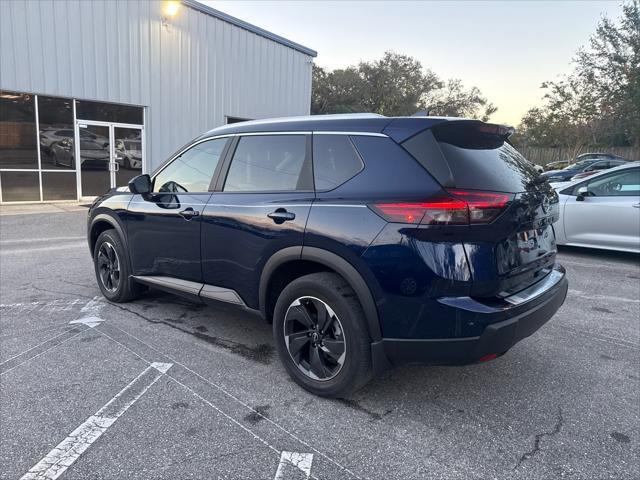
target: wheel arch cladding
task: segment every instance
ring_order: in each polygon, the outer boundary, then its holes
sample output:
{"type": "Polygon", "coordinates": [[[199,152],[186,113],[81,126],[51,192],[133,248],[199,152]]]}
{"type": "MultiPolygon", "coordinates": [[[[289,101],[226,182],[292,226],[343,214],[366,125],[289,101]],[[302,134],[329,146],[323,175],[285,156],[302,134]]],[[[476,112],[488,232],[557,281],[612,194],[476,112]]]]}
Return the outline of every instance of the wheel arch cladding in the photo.
{"type": "Polygon", "coordinates": [[[311,268],[308,273],[320,271],[332,271],[342,276],[355,292],[365,314],[365,320],[372,341],[379,341],[382,337],[377,308],[372,294],[362,275],[348,262],[334,253],[329,251],[313,247],[288,247],[275,253],[266,263],[260,278],[259,299],[260,310],[265,318],[269,319],[269,300],[268,295],[271,282],[280,267],[297,262],[301,262],[309,266],[316,265],[315,269],[311,268]]]}
{"type": "Polygon", "coordinates": [[[107,230],[112,229],[116,230],[125,248],[127,248],[127,241],[123,226],[112,215],[104,214],[99,214],[94,217],[91,222],[89,232],[89,242],[90,252],[93,257],[93,254],[96,242],[101,233],[107,230]]]}

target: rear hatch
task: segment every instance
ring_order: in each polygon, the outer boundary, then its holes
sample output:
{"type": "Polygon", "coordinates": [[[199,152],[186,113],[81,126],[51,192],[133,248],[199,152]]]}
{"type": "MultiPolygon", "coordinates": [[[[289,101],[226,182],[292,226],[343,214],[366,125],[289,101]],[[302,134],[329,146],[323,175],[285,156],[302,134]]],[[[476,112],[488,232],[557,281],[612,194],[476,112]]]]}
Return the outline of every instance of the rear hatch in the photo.
{"type": "Polygon", "coordinates": [[[556,248],[552,223],[559,219],[558,197],[547,181],[540,177],[533,166],[507,141],[512,129],[503,126],[474,121],[449,121],[426,130],[404,142],[403,146],[439,181],[449,195],[468,204],[470,219],[467,226],[452,225],[446,228],[449,238],[461,241],[464,245],[473,279],[470,295],[478,297],[505,297],[524,289],[546,276],[555,264],[556,248]]]}

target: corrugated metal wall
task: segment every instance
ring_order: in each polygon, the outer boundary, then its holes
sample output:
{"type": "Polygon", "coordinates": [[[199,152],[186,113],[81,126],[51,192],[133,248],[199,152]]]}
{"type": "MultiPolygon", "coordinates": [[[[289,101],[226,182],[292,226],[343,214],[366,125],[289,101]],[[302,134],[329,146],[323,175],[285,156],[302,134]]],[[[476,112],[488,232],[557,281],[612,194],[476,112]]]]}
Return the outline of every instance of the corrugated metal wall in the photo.
{"type": "Polygon", "coordinates": [[[182,144],[206,130],[225,123],[225,116],[252,118],[308,114],[310,110],[312,57],[306,54],[184,5],[167,27],[162,24],[162,2],[153,0],[1,0],[0,5],[0,89],[146,106],[147,156],[154,168],[182,144]]]}

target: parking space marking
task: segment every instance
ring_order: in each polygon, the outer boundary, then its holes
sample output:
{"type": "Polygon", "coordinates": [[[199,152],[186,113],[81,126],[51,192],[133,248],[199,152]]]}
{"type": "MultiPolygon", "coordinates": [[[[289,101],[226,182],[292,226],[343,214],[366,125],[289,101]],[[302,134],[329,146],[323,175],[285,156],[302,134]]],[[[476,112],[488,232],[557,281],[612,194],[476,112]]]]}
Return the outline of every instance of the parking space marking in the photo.
{"type": "Polygon", "coordinates": [[[81,242],[77,242],[60,245],[49,246],[28,248],[8,249],[4,249],[4,248],[0,250],[0,255],[21,254],[37,252],[52,251],[68,249],[72,249],[76,250],[86,246],[86,241],[81,242]]]}
{"type": "Polygon", "coordinates": [[[46,340],[39,344],[29,348],[7,359],[0,364],[0,371],[4,365],[14,359],[21,356],[26,354],[32,350],[36,349],[39,347],[43,346],[48,343],[55,341],[59,337],[63,336],[73,330],[75,330],[72,328],[64,332],[58,334],[46,340]]]}
{"type": "Polygon", "coordinates": [[[86,241],[86,237],[80,236],[75,236],[73,237],[56,237],[34,238],[16,239],[12,239],[4,240],[0,241],[0,245],[20,244],[31,243],[45,242],[47,241],[51,242],[80,241],[86,241]]]}
{"type": "MultiPolygon", "coordinates": [[[[209,385],[215,388],[256,415],[260,416],[263,420],[269,423],[293,439],[311,450],[353,478],[360,480],[360,477],[349,469],[327,455],[312,446],[268,417],[264,415],[230,393],[219,385],[209,380],[172,357],[140,339],[134,335],[126,331],[115,325],[111,324],[110,327],[115,329],[128,336],[167,359],[173,364],[180,366],[209,385]]],[[[166,375],[172,380],[182,386],[206,404],[214,409],[262,443],[277,454],[282,455],[280,451],[254,432],[223,411],[211,402],[199,394],[193,389],[171,375],[166,375]]],[[[100,328],[94,329],[106,337],[127,350],[143,361],[147,362],[149,361],[129,347],[114,338],[100,328]]],[[[310,478],[317,479],[312,474],[310,478]]]]}
{"type": "Polygon", "coordinates": [[[626,264],[622,264],[600,263],[596,262],[586,263],[569,259],[563,256],[558,255],[558,262],[563,265],[567,265],[590,268],[594,268],[603,269],[622,272],[637,272],[640,268],[640,267],[634,266],[630,267],[626,264]]]}
{"type": "Polygon", "coordinates": [[[42,355],[55,347],[63,344],[79,335],[88,328],[82,327],[75,327],[71,329],[21,353],[0,364],[0,376],[5,374],[13,370],[19,366],[42,355]]]}
{"type": "Polygon", "coordinates": [[[2,311],[2,315],[15,314],[19,313],[22,314],[31,313],[39,311],[44,311],[48,313],[69,311],[70,310],[77,305],[85,303],[85,300],[77,298],[72,300],[59,299],[48,301],[22,302],[6,304],[0,304],[0,311],[2,311]]]}
{"type": "Polygon", "coordinates": [[[93,328],[103,322],[104,320],[98,317],[90,316],[89,317],[85,317],[69,322],[71,324],[83,324],[90,328],[93,328]]]}
{"type": "Polygon", "coordinates": [[[171,368],[172,364],[155,362],[152,363],[123,389],[100,409],[79,426],[24,475],[20,480],[30,480],[41,479],[52,480],[57,478],[68,468],[121,416],[140,398],[171,368]]]}
{"type": "Polygon", "coordinates": [[[636,303],[640,303],[640,299],[634,299],[630,298],[613,296],[593,294],[585,292],[578,290],[569,289],[568,293],[572,295],[578,296],[584,298],[592,299],[597,300],[609,300],[617,302],[636,303]]]}
{"type": "Polygon", "coordinates": [[[311,474],[311,470],[313,458],[313,454],[305,453],[282,451],[279,464],[275,475],[274,480],[286,480],[300,478],[308,480],[311,474]]]}
{"type": "MultiPolygon", "coordinates": [[[[96,296],[84,304],[80,311],[81,318],[69,322],[69,323],[78,325],[61,333],[4,361],[0,366],[0,375],[7,373],[32,359],[39,357],[53,348],[64,343],[80,334],[88,328],[93,328],[105,320],[96,316],[105,305],[100,296],[96,296]]],[[[69,305],[76,305],[80,300],[75,300],[69,305]]]]}

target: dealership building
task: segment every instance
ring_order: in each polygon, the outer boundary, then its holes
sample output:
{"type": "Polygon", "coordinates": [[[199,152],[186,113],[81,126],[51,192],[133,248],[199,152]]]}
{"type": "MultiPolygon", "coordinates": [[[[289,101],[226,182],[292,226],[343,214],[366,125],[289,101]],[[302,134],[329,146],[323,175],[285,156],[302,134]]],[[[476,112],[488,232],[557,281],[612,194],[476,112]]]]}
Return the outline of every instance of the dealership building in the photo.
{"type": "Polygon", "coordinates": [[[4,0],[0,2],[0,199],[1,203],[82,200],[99,195],[110,188],[124,185],[135,175],[152,171],[177,149],[198,134],[220,125],[247,119],[310,114],[312,63],[317,52],[192,0],[173,1],[139,0],[122,1],[26,0],[4,0]]]}

